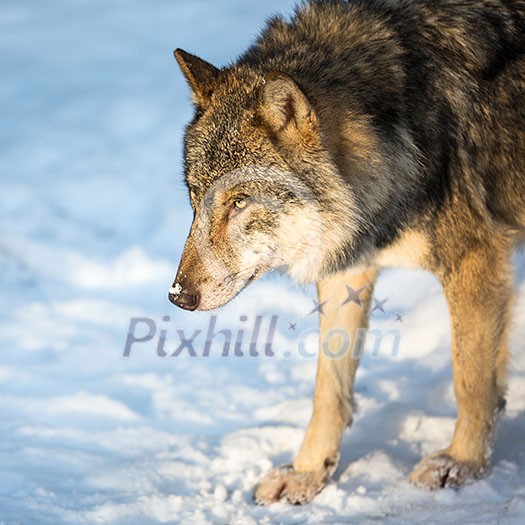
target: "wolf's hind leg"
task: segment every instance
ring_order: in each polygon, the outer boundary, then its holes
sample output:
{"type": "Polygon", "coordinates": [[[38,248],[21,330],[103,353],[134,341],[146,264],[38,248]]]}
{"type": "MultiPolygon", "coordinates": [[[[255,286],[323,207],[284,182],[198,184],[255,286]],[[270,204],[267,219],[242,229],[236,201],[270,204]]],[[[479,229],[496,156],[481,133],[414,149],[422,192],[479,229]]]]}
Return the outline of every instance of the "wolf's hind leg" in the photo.
{"type": "Polygon", "coordinates": [[[372,269],[359,273],[348,271],[331,276],[319,282],[317,288],[320,303],[326,302],[320,317],[320,343],[313,412],[300,452],[292,465],[271,470],[258,485],[255,492],[255,499],[258,504],[268,504],[283,499],[295,504],[308,502],[323,488],[337,467],[340,443],[345,429],[352,421],[353,409],[353,388],[355,375],[359,362],[360,349],[353,346],[361,344],[359,329],[366,330],[376,271],[372,269]],[[334,358],[343,347],[343,331],[348,335],[349,348],[341,357],[334,358]]]}
{"type": "Polygon", "coordinates": [[[489,465],[497,414],[504,406],[506,361],[508,356],[507,345],[507,330],[512,291],[509,263],[511,249],[504,240],[496,240],[492,246],[473,251],[462,260],[457,269],[442,280],[449,305],[452,324],[452,361],[458,412],[454,435],[451,443],[447,449],[434,453],[419,463],[409,477],[414,484],[434,490],[443,487],[457,487],[485,475],[489,465]]]}

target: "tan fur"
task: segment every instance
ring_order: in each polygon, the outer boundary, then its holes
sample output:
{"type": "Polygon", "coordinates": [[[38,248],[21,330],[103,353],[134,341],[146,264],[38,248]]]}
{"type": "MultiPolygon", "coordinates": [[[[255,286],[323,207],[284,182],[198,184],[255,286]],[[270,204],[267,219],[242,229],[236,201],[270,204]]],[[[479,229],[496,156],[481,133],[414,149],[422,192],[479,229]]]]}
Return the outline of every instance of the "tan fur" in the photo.
{"type": "MultiPolygon", "coordinates": [[[[351,349],[335,360],[327,356],[324,349],[320,347],[312,417],[299,453],[293,464],[293,468],[273,470],[258,485],[255,496],[257,502],[266,504],[284,497],[291,503],[305,502],[320,491],[336,468],[339,457],[339,448],[344,430],[351,423],[353,414],[353,386],[359,359],[351,349]],[[311,473],[308,486],[310,498],[305,498],[305,490],[304,477],[305,473],[311,473]]],[[[318,283],[319,302],[327,301],[320,319],[320,342],[326,340],[329,345],[329,354],[335,354],[340,350],[341,341],[336,337],[325,338],[330,330],[341,329],[347,332],[352,338],[352,347],[355,343],[357,329],[367,327],[370,302],[377,273],[376,269],[369,269],[357,274],[353,271],[342,272],[326,278],[318,283]],[[363,307],[350,303],[340,308],[346,297],[346,283],[355,289],[367,286],[360,296],[363,303],[363,307]]]]}
{"type": "Polygon", "coordinates": [[[425,459],[415,468],[410,477],[413,483],[434,489],[444,486],[457,486],[482,476],[486,471],[490,459],[497,415],[504,405],[506,365],[508,356],[507,345],[507,334],[509,322],[509,313],[513,295],[509,260],[513,249],[512,239],[493,230],[491,240],[485,238],[485,242],[467,253],[458,261],[454,272],[445,274],[440,277],[450,310],[452,329],[452,360],[454,376],[454,386],[458,408],[458,416],[452,441],[448,448],[425,459]]]}
{"type": "Polygon", "coordinates": [[[423,231],[419,231],[408,229],[400,235],[399,239],[379,252],[373,260],[375,264],[381,267],[414,268],[425,268],[429,254],[429,243],[427,234],[423,231]]]}

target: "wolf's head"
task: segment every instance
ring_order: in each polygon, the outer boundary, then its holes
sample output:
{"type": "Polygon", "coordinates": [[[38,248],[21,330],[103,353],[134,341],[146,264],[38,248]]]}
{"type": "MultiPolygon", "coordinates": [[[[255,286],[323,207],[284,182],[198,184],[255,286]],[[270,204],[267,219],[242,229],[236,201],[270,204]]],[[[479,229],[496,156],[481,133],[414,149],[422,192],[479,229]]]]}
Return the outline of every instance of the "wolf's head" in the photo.
{"type": "Polygon", "coordinates": [[[351,195],[342,180],[324,144],[318,117],[314,106],[294,80],[281,72],[273,71],[262,74],[242,65],[220,70],[201,59],[177,49],[175,56],[191,88],[196,114],[185,133],[185,175],[194,216],[177,275],[168,298],[181,308],[208,310],[224,305],[251,282],[272,269],[280,268],[300,283],[311,282],[343,263],[356,228],[351,195]]]}

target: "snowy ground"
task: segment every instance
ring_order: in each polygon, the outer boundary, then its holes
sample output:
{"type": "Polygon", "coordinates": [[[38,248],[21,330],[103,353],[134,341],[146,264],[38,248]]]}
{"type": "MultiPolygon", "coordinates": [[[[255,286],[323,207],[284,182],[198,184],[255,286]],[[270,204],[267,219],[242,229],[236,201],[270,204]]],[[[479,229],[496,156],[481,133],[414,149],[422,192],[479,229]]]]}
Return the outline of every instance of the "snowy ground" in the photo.
{"type": "MultiPolygon", "coordinates": [[[[217,314],[217,329],[246,330],[260,314],[265,328],[273,315],[279,316],[273,357],[220,357],[216,347],[209,358],[190,357],[187,347],[174,358],[181,330],[190,338],[195,330],[206,332],[211,315],[176,311],[166,300],[191,217],[181,175],[181,132],[191,113],[187,90],[170,52],[176,47],[188,48],[221,66],[245,48],[270,12],[290,10],[291,1],[131,0],[2,0],[0,7],[0,283],[0,524],[67,525],[105,523],[114,525],[187,524],[426,524],[523,523],[525,519],[525,427],[523,416],[525,393],[525,326],[525,257],[517,256],[519,296],[512,339],[514,359],[508,408],[500,427],[492,472],[487,479],[456,492],[448,490],[432,494],[410,487],[405,476],[421,455],[446,445],[452,431],[455,411],[451,382],[447,309],[436,281],[425,273],[385,272],[375,294],[386,302],[386,313],[374,312],[372,326],[381,330],[398,329],[402,340],[396,356],[384,348],[378,357],[366,354],[357,381],[358,414],[353,429],[346,435],[335,481],[307,507],[255,507],[251,500],[252,486],[268,467],[291,460],[300,443],[310,413],[315,361],[296,354],[299,335],[316,326],[312,308],[313,289],[303,290],[276,276],[257,284],[217,314]],[[132,347],[128,358],[122,355],[131,317],[147,317],[158,325],[155,339],[132,347]],[[167,357],[157,355],[157,343],[165,329],[167,357]],[[394,321],[396,312],[404,316],[402,323],[394,321]],[[296,332],[289,330],[289,322],[297,322],[296,332]]],[[[203,336],[195,337],[195,351],[202,354],[203,336]]]]}

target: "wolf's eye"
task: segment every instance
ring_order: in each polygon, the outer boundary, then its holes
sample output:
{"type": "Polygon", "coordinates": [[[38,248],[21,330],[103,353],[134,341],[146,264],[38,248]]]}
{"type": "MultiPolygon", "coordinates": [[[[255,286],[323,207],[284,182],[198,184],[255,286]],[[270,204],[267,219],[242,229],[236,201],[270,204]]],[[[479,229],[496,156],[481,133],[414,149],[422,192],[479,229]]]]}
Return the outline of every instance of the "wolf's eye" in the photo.
{"type": "Polygon", "coordinates": [[[236,210],[240,210],[244,209],[247,205],[247,200],[243,198],[239,198],[241,199],[236,199],[233,203],[234,207],[236,210]]]}
{"type": "Polygon", "coordinates": [[[239,197],[232,201],[232,202],[230,210],[229,217],[232,217],[236,215],[242,211],[247,207],[249,199],[244,197],[239,197]]]}

